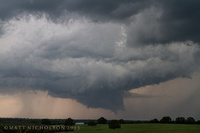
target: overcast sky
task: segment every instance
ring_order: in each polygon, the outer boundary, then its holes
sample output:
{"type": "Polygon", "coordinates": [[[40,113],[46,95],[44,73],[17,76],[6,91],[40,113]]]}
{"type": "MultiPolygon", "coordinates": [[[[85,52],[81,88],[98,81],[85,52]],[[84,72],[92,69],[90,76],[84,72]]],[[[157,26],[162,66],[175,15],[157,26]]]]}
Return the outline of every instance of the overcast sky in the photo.
{"type": "Polygon", "coordinates": [[[99,1],[89,0],[22,0],[15,1],[9,0],[0,0],[0,107],[0,117],[20,117],[41,118],[45,117],[54,118],[70,117],[79,118],[93,118],[104,116],[111,118],[140,119],[149,119],[166,115],[170,115],[174,117],[183,116],[192,116],[200,120],[199,112],[200,108],[199,104],[200,86],[199,82],[200,76],[200,29],[199,25],[200,21],[200,1],[196,0],[175,0],[171,1],[157,0],[103,0],[99,1]],[[81,113],[76,110],[83,110],[81,113]]]}

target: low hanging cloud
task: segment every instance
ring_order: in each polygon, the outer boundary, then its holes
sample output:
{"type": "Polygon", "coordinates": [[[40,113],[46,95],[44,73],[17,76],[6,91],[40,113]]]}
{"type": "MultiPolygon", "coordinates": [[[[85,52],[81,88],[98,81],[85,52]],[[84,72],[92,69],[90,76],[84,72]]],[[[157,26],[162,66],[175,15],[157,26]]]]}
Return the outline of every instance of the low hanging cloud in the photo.
{"type": "Polygon", "coordinates": [[[22,0],[16,3],[9,3],[0,10],[5,13],[0,15],[0,89],[0,93],[15,93],[16,91],[37,90],[41,90],[46,91],[53,96],[74,99],[88,107],[109,109],[115,112],[124,109],[123,99],[127,91],[136,88],[159,83],[180,77],[189,77],[199,69],[200,62],[199,61],[200,51],[198,38],[194,35],[199,35],[198,28],[195,33],[186,31],[183,26],[190,25],[189,19],[192,23],[194,18],[180,18],[182,20],[178,26],[174,23],[178,18],[174,17],[172,12],[177,12],[174,7],[170,8],[170,2],[142,1],[102,1],[102,3],[94,2],[87,0],[83,2],[78,0],[72,1],[51,1],[48,3],[34,0],[26,1],[22,0]],[[90,3],[91,8],[88,8],[88,3],[90,3]],[[12,7],[7,13],[8,7],[12,7]],[[173,30],[175,26],[179,30],[173,30]]]}
{"type": "Polygon", "coordinates": [[[55,23],[47,19],[45,15],[41,17],[30,15],[29,17],[25,16],[18,19],[14,18],[3,25],[3,29],[4,33],[1,37],[0,42],[1,46],[0,59],[1,63],[0,68],[1,78],[0,83],[2,92],[11,92],[30,89],[47,91],[52,95],[58,97],[70,98],[75,99],[89,107],[109,109],[115,111],[123,108],[123,93],[132,89],[147,85],[155,84],[179,77],[189,77],[197,68],[198,64],[196,55],[199,51],[199,46],[191,41],[181,42],[174,42],[163,45],[161,44],[138,47],[129,47],[126,43],[127,38],[126,31],[126,26],[116,23],[95,23],[83,18],[79,20],[69,21],[65,23],[55,23]]]}

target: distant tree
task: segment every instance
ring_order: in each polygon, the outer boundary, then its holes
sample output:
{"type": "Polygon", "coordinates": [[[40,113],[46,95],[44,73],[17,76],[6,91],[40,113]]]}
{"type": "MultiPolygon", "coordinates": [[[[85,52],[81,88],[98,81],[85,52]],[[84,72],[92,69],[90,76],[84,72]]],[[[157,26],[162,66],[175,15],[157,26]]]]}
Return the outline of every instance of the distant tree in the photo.
{"type": "Polygon", "coordinates": [[[192,117],[188,117],[186,121],[188,124],[194,124],[195,123],[195,119],[192,117]]]}
{"type": "Polygon", "coordinates": [[[100,117],[97,121],[98,124],[107,124],[107,120],[103,117],[100,117]]]}
{"type": "Polygon", "coordinates": [[[151,123],[159,123],[158,119],[154,119],[149,122],[151,123]]]}
{"type": "Polygon", "coordinates": [[[126,122],[122,119],[120,119],[119,122],[121,124],[125,124],[126,122]]]}
{"type": "Polygon", "coordinates": [[[36,125],[40,123],[40,121],[38,120],[32,119],[34,120],[30,120],[30,124],[36,124],[36,125]]]}
{"type": "Polygon", "coordinates": [[[52,124],[50,123],[52,122],[48,119],[42,119],[41,122],[41,124],[48,125],[52,124]]]}
{"type": "Polygon", "coordinates": [[[175,122],[179,124],[183,124],[186,123],[186,119],[183,117],[177,117],[175,121],[175,122]]]}
{"type": "Polygon", "coordinates": [[[94,121],[89,121],[88,124],[88,126],[96,126],[98,124],[94,121]]]}
{"type": "Polygon", "coordinates": [[[200,124],[200,120],[199,120],[195,123],[200,124]]]}
{"type": "Polygon", "coordinates": [[[144,122],[140,120],[136,120],[136,121],[133,122],[135,123],[142,123],[144,122]]]}
{"type": "Polygon", "coordinates": [[[121,128],[121,125],[119,121],[117,120],[111,120],[109,123],[109,128],[116,130],[114,129],[118,128],[121,128]]]}
{"type": "Polygon", "coordinates": [[[168,116],[163,117],[160,121],[162,123],[171,123],[171,118],[168,116]]]}
{"type": "Polygon", "coordinates": [[[69,118],[65,120],[64,124],[68,126],[72,126],[76,124],[75,123],[73,119],[69,118]]]}

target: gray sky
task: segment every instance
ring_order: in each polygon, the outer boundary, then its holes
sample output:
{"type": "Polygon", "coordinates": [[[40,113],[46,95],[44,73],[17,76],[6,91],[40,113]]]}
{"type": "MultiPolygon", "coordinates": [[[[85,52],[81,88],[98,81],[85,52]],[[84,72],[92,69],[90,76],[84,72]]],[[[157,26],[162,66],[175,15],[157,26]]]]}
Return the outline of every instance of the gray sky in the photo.
{"type": "MultiPolygon", "coordinates": [[[[181,84],[186,80],[192,80],[191,88],[189,91],[191,95],[200,89],[200,87],[193,75],[199,73],[200,58],[199,36],[200,32],[199,25],[199,8],[200,2],[196,0],[189,1],[185,0],[164,1],[162,0],[112,0],[108,1],[78,0],[59,1],[51,0],[47,1],[41,0],[22,0],[16,1],[6,0],[8,1],[0,0],[0,91],[2,99],[11,100],[21,97],[28,99],[39,97],[43,97],[46,101],[54,99],[71,100],[77,104],[72,110],[75,110],[79,105],[87,110],[92,110],[94,115],[101,115],[106,114],[108,110],[115,117],[129,118],[131,110],[135,114],[132,118],[145,114],[144,110],[133,111],[133,107],[139,108],[146,107],[145,99],[150,98],[155,100],[151,94],[159,91],[159,101],[163,96],[158,89],[151,89],[157,85],[159,86],[165,82],[163,89],[171,94],[171,92],[179,90],[175,84],[172,88],[168,88],[169,81],[183,81],[177,83],[181,84]],[[149,90],[146,87],[144,95],[133,91],[146,86],[151,86],[149,90]],[[135,103],[139,97],[140,105],[135,103]],[[99,113],[101,109],[104,113],[99,113]]],[[[182,104],[192,110],[199,110],[195,101],[200,99],[183,97],[186,98],[182,104]],[[191,108],[190,101],[194,103],[191,108]]],[[[26,113],[11,113],[10,117],[36,117],[29,114],[37,107],[31,103],[26,113]]],[[[173,112],[175,117],[181,111],[176,108],[170,108],[167,112],[173,112]]],[[[142,119],[153,117],[153,113],[147,112],[142,119]]],[[[151,106],[155,108],[159,108],[159,104],[152,102],[151,106]]],[[[172,99],[175,101],[182,98],[181,94],[177,94],[177,99],[172,99]]],[[[20,103],[19,111],[23,107],[22,105],[27,103],[20,103]]],[[[191,114],[199,118],[198,112],[191,114]]],[[[43,111],[36,110],[34,114],[38,114],[43,111]]],[[[188,110],[184,115],[188,115],[192,112],[188,110]]],[[[166,102],[166,106],[171,106],[170,102],[166,102]]],[[[160,111],[160,115],[164,115],[164,111],[160,111]]],[[[30,100],[18,100],[21,101],[32,101],[30,100]]],[[[84,117],[80,113],[79,117],[84,117]]],[[[63,106],[66,103],[62,101],[63,106]]],[[[5,108],[10,106],[6,104],[5,108]]],[[[43,115],[39,115],[38,117],[43,117],[43,115]]],[[[51,117],[59,117],[54,115],[51,117]]]]}

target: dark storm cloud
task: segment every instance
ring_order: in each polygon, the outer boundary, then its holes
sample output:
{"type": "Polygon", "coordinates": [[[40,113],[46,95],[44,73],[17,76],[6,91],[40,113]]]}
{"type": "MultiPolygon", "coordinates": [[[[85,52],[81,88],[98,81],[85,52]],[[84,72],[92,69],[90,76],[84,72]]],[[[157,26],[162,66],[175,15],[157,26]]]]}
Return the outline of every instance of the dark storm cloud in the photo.
{"type": "MultiPolygon", "coordinates": [[[[189,15],[193,12],[188,12],[185,18],[183,14],[185,8],[190,5],[186,1],[183,7],[178,5],[178,2],[154,1],[134,1],[124,0],[95,2],[91,0],[73,0],[65,1],[61,0],[57,1],[53,0],[45,1],[41,0],[17,1],[7,1],[7,2],[0,0],[0,28],[2,32],[0,39],[0,82],[1,92],[5,93],[24,90],[43,90],[56,97],[72,98],[84,104],[89,107],[109,109],[113,111],[124,109],[123,98],[123,94],[132,89],[148,85],[158,84],[162,82],[180,77],[188,77],[199,68],[199,47],[197,35],[199,34],[198,28],[193,31],[194,27],[197,27],[196,18],[189,15]],[[192,26],[190,31],[186,26],[192,26]]],[[[200,10],[195,7],[195,11],[200,10]]]]}
{"type": "Polygon", "coordinates": [[[41,0],[23,0],[15,1],[9,0],[5,2],[5,1],[1,0],[0,3],[0,9],[1,15],[0,13],[1,18],[11,17],[17,15],[18,13],[25,12],[44,12],[55,16],[59,16],[62,15],[63,11],[76,12],[83,15],[93,17],[98,20],[101,18],[102,19],[113,19],[111,18],[123,19],[130,16],[130,15],[135,14],[139,11],[145,9],[143,8],[148,7],[151,0],[146,1],[144,0],[108,0],[110,1],[104,0],[100,1],[86,0],[66,0],[68,1],[62,0],[57,1],[53,0],[47,0],[49,1],[41,0]]]}
{"type": "Polygon", "coordinates": [[[161,26],[161,31],[162,31],[164,36],[162,40],[161,41],[165,42],[170,40],[179,41],[188,40],[192,40],[198,42],[200,41],[199,37],[200,33],[200,27],[198,26],[200,22],[200,18],[197,16],[200,16],[200,8],[199,10],[200,1],[196,0],[193,0],[189,1],[185,0],[179,1],[181,0],[176,0],[174,1],[162,1],[162,5],[161,7],[164,12],[161,18],[162,28],[161,26]]]}
{"type": "Polygon", "coordinates": [[[87,0],[67,0],[69,1],[61,0],[58,1],[52,0],[47,1],[43,0],[25,0],[13,1],[9,0],[5,2],[6,1],[0,0],[0,18],[2,19],[11,18],[21,13],[35,13],[37,14],[42,12],[50,15],[54,19],[61,19],[63,15],[72,17],[76,14],[87,17],[94,21],[101,22],[105,22],[109,21],[120,22],[128,25],[128,32],[130,37],[128,37],[128,43],[131,47],[131,45],[140,44],[144,44],[167,43],[173,41],[184,41],[191,40],[196,42],[200,41],[199,37],[200,29],[198,25],[200,22],[199,14],[200,16],[200,11],[199,7],[200,3],[198,0],[181,0],[167,1],[163,0],[157,1],[159,0],[108,0],[99,1],[87,0]],[[138,33],[135,35],[136,31],[138,33]],[[190,34],[187,33],[190,32],[190,34]]]}
{"type": "Polygon", "coordinates": [[[200,2],[196,0],[186,1],[188,0],[179,1],[181,0],[167,1],[163,1],[157,1],[157,3],[141,11],[137,14],[130,17],[129,18],[130,23],[128,27],[128,35],[130,35],[128,42],[130,46],[135,45],[136,42],[140,45],[144,45],[162,43],[166,43],[174,41],[184,41],[191,40],[195,42],[199,42],[200,41],[199,37],[200,33],[200,27],[198,26],[200,22],[200,10],[199,8],[200,2]]]}
{"type": "Polygon", "coordinates": [[[26,12],[32,13],[35,12],[40,12],[42,11],[51,13],[52,12],[56,12],[56,9],[59,4],[61,4],[62,6],[63,1],[56,1],[56,2],[52,0],[48,1],[48,2],[43,0],[41,1],[23,0],[15,1],[9,0],[5,2],[6,1],[2,0],[0,2],[0,15],[2,19],[12,18],[12,17],[16,16],[21,13],[26,12]]]}

